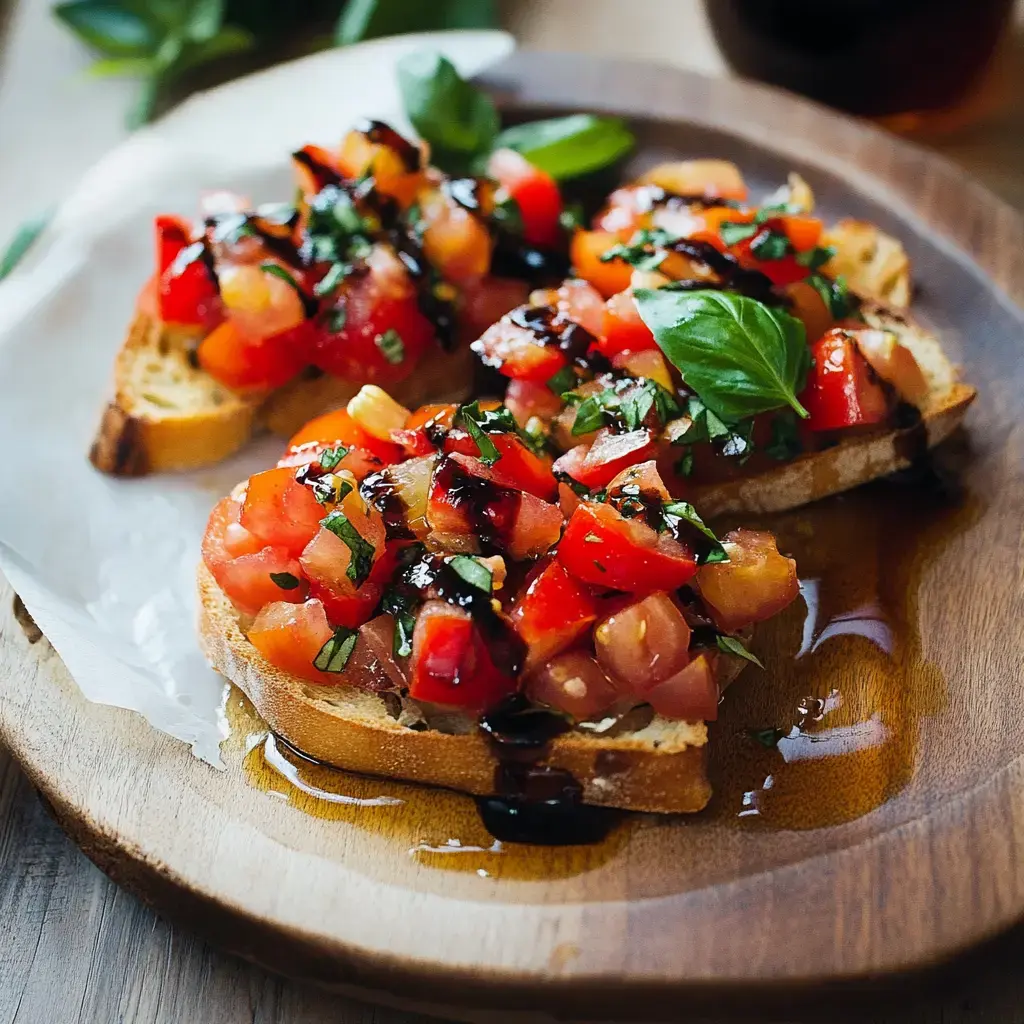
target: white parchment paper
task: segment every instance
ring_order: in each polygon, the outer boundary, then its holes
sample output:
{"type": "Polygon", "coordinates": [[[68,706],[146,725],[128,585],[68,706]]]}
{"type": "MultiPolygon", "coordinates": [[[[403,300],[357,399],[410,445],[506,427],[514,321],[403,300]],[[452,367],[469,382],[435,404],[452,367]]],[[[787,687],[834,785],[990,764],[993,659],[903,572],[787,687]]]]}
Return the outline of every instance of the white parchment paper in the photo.
{"type": "Polygon", "coordinates": [[[373,116],[403,127],[393,65],[406,52],[428,46],[447,54],[464,74],[475,73],[512,50],[511,37],[494,31],[409,35],[334,51],[276,68],[198,97],[158,124],[133,136],[87,173],[24,268],[0,285],[0,547],[1,567],[89,700],[138,711],[155,727],[189,743],[200,758],[219,766],[219,744],[227,733],[222,708],[224,684],[199,654],[195,634],[195,570],[208,511],[235,483],[276,459],[281,441],[265,438],[231,461],[205,471],[124,481],[102,476],[87,462],[87,452],[109,392],[112,361],[127,328],[138,290],[153,270],[152,217],[160,211],[194,214],[200,191],[221,186],[248,194],[256,201],[279,200],[292,194],[288,152],[307,142],[334,143],[358,117],[373,116]]]}

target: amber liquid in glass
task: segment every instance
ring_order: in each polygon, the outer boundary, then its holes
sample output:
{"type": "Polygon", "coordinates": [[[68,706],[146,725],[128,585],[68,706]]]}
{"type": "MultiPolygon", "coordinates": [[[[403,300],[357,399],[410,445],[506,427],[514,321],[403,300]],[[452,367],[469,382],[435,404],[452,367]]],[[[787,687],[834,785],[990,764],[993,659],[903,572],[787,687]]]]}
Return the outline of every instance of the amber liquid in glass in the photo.
{"type": "Polygon", "coordinates": [[[900,115],[944,114],[953,110],[978,93],[1013,7],[1013,0],[705,0],[708,16],[724,56],[739,73],[804,94],[825,104],[868,117],[899,120],[900,115]]]}

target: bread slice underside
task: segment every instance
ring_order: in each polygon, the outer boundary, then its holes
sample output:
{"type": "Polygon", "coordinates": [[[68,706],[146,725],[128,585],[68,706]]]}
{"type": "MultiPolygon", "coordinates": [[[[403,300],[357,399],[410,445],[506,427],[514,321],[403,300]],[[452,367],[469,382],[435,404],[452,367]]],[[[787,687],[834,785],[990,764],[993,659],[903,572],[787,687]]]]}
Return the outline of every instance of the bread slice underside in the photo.
{"type": "MultiPolygon", "coordinates": [[[[242,690],[272,730],[308,757],[341,769],[439,786],[476,795],[494,794],[497,763],[493,750],[470,717],[454,714],[434,716],[409,699],[393,699],[352,686],[325,687],[283,672],[271,665],[245,637],[243,621],[204,565],[199,565],[200,645],[212,666],[242,690]]],[[[577,728],[555,739],[541,763],[570,772],[582,787],[585,803],[641,811],[665,813],[695,812],[705,807],[711,792],[706,771],[707,728],[704,722],[687,723],[648,714],[629,731],[602,734],[577,728]]],[[[723,658],[724,671],[733,679],[745,663],[723,658]]]]}

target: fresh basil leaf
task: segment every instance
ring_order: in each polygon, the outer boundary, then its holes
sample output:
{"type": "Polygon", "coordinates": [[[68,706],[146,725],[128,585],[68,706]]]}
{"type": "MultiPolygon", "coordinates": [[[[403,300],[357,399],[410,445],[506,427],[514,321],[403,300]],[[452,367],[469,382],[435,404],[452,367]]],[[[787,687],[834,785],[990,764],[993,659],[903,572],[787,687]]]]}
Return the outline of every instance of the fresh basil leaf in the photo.
{"type": "Polygon", "coordinates": [[[153,118],[157,102],[163,83],[162,73],[158,70],[141,82],[138,93],[126,116],[126,127],[130,130],[134,130],[150,122],[153,118]]]}
{"type": "Polygon", "coordinates": [[[327,312],[325,319],[326,325],[330,333],[337,334],[342,331],[347,322],[347,307],[343,304],[335,307],[327,312]]]}
{"type": "Polygon", "coordinates": [[[763,449],[769,456],[779,461],[788,461],[794,459],[802,453],[803,447],[796,420],[791,410],[787,409],[781,411],[773,418],[771,427],[772,431],[770,442],[763,449]]]}
{"type": "Polygon", "coordinates": [[[328,448],[320,453],[319,460],[321,467],[324,471],[330,471],[336,468],[341,461],[349,454],[350,449],[342,445],[339,445],[334,448],[328,448]]]}
{"type": "Polygon", "coordinates": [[[554,375],[546,382],[549,389],[556,395],[561,396],[576,386],[579,378],[571,366],[565,366],[554,375]]]}
{"type": "Polygon", "coordinates": [[[728,247],[753,237],[759,230],[757,225],[753,223],[723,222],[720,227],[720,234],[723,241],[728,247]]]}
{"type": "Polygon", "coordinates": [[[321,526],[331,531],[349,547],[351,558],[345,574],[358,589],[366,580],[373,566],[375,551],[374,547],[362,537],[342,511],[334,510],[321,522],[321,526]]]}
{"type": "Polygon", "coordinates": [[[610,262],[616,259],[620,259],[637,269],[648,270],[656,269],[667,255],[662,248],[675,239],[662,229],[641,229],[632,236],[628,243],[619,243],[611,247],[600,256],[601,262],[610,262]]]}
{"type": "Polygon", "coordinates": [[[691,535],[694,531],[704,539],[697,544],[697,565],[728,561],[728,556],[724,548],[714,533],[703,521],[693,506],[685,501],[674,501],[664,505],[663,512],[666,528],[680,540],[687,541],[686,531],[681,529],[683,522],[689,527],[691,535]]]}
{"type": "Polygon", "coordinates": [[[831,246],[822,247],[818,245],[812,249],[797,253],[795,257],[797,263],[812,270],[816,270],[827,263],[835,256],[836,252],[835,248],[831,246]]]}
{"type": "Polygon", "coordinates": [[[402,363],[405,357],[405,348],[401,336],[395,329],[391,328],[375,337],[374,343],[389,364],[398,365],[402,363]]]}
{"type": "Polygon", "coordinates": [[[752,255],[759,260],[766,261],[780,260],[790,253],[792,247],[789,238],[780,232],[770,230],[766,230],[759,233],[752,242],[750,249],[752,255]]]}
{"type": "Polygon", "coordinates": [[[431,146],[432,161],[444,170],[457,173],[468,169],[476,156],[490,152],[500,124],[497,109],[489,96],[461,77],[452,63],[437,52],[417,51],[402,58],[397,65],[399,85],[406,113],[416,130],[431,146]]]}
{"type": "Polygon", "coordinates": [[[393,615],[395,623],[395,631],[393,639],[393,654],[397,659],[411,656],[416,619],[415,611],[420,602],[416,599],[409,596],[397,587],[391,586],[386,589],[381,599],[380,612],[393,615]]]}
{"type": "Polygon", "coordinates": [[[156,26],[148,19],[117,0],[71,0],[53,7],[54,14],[87,44],[109,57],[150,57],[156,53],[160,41],[156,26]]]}
{"type": "Polygon", "coordinates": [[[25,222],[19,227],[6,249],[0,257],[0,281],[7,277],[22,260],[52,219],[54,211],[50,210],[25,222]]]}
{"type": "Polygon", "coordinates": [[[358,630],[342,627],[336,627],[333,635],[323,646],[313,661],[314,667],[323,672],[340,673],[344,670],[352,654],[358,638],[358,630]]]}
{"type": "Polygon", "coordinates": [[[610,402],[618,403],[618,397],[612,389],[606,389],[599,393],[588,397],[577,407],[572,429],[572,435],[577,436],[590,433],[603,427],[606,422],[606,412],[610,402]]]}
{"type": "Polygon", "coordinates": [[[464,555],[455,555],[447,560],[448,564],[456,574],[472,587],[489,595],[493,588],[493,577],[491,571],[477,559],[464,555]]]}
{"type": "Polygon", "coordinates": [[[226,25],[210,38],[199,42],[190,43],[173,67],[175,75],[197,66],[215,61],[228,56],[249,51],[257,46],[257,38],[250,32],[237,26],[226,25]]]}
{"type": "Polygon", "coordinates": [[[679,474],[684,477],[688,477],[692,474],[694,463],[694,454],[691,448],[687,448],[677,462],[676,469],[679,474]]]}
{"type": "Polygon", "coordinates": [[[321,298],[334,292],[343,282],[351,269],[350,265],[343,263],[337,262],[332,264],[325,275],[314,287],[313,292],[316,297],[321,298]]]}
{"type": "Polygon", "coordinates": [[[348,45],[363,40],[382,36],[445,29],[485,28],[495,26],[497,19],[493,0],[433,0],[429,4],[419,0],[348,0],[336,25],[335,42],[339,45],[348,45]]]}
{"type": "Polygon", "coordinates": [[[717,647],[724,653],[738,657],[754,664],[763,669],[765,668],[760,660],[744,646],[741,641],[733,637],[722,634],[719,634],[716,638],[717,647]]]}
{"type": "Polygon", "coordinates": [[[272,581],[280,588],[284,590],[292,590],[298,588],[302,582],[297,577],[288,572],[276,572],[269,574],[272,581]]]}
{"type": "Polygon", "coordinates": [[[192,0],[189,9],[187,21],[185,28],[188,39],[197,43],[205,43],[216,37],[222,28],[225,11],[225,0],[192,0]]]}
{"type": "Polygon", "coordinates": [[[791,316],[741,294],[708,290],[686,292],[640,289],[633,294],[639,312],[666,356],[682,373],[685,381],[709,409],[726,422],[733,422],[788,405],[804,418],[808,415],[796,396],[804,386],[811,359],[802,322],[791,316]]]}
{"type": "Polygon", "coordinates": [[[306,477],[303,482],[310,486],[314,497],[321,504],[338,504],[353,490],[352,485],[344,478],[331,473],[327,473],[322,476],[316,477],[306,477]]]}
{"type": "Polygon", "coordinates": [[[496,136],[492,148],[508,148],[517,151],[532,164],[558,180],[573,178],[604,168],[628,154],[635,146],[635,138],[622,119],[584,114],[566,116],[525,123],[507,128],[496,136]]]}
{"type": "Polygon", "coordinates": [[[158,70],[158,66],[152,57],[130,57],[126,58],[108,58],[95,61],[86,71],[87,76],[95,78],[120,77],[145,77],[155,74],[158,70]]]}

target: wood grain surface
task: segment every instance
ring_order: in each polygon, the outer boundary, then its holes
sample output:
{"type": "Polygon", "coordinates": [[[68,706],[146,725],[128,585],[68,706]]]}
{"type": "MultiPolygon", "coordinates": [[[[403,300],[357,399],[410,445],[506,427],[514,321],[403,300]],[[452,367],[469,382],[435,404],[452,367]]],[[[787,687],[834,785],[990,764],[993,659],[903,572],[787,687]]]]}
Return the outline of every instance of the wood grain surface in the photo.
{"type": "MultiPolygon", "coordinates": [[[[377,1015],[386,1020],[410,1018],[385,1011],[370,1011],[332,996],[322,997],[299,987],[269,980],[261,972],[203,948],[197,941],[181,939],[169,949],[171,931],[129,897],[117,891],[76,854],[54,840],[53,828],[30,799],[21,776],[7,769],[0,790],[0,817],[14,824],[0,836],[45,836],[45,852],[41,856],[30,840],[0,847],[0,909],[4,919],[40,925],[37,933],[31,927],[6,934],[0,944],[0,1019],[23,1020],[355,1020],[377,1015]],[[29,908],[15,901],[42,877],[47,899],[29,908]],[[130,973],[110,969],[128,957],[146,969],[130,973]],[[216,1016],[206,1014],[211,1005],[217,1005],[216,1016]],[[11,953],[2,945],[10,939],[11,953]]],[[[861,166],[883,167],[907,183],[923,183],[929,215],[941,206],[946,232],[968,242],[1010,290],[1019,288],[1020,223],[946,174],[916,179],[914,160],[865,149],[856,155],[861,166]],[[987,223],[978,209],[987,206],[996,219],[987,223]]],[[[1019,983],[999,965],[1018,963],[1023,940],[1014,935],[968,960],[969,987],[937,993],[919,1002],[866,1006],[860,1020],[1018,1020],[1019,983]]],[[[1012,886],[1012,875],[1004,872],[999,884],[1012,886]]],[[[757,113],[748,111],[750,122],[758,123],[757,113]]],[[[33,675],[25,685],[35,685],[39,680],[33,675]]]]}

